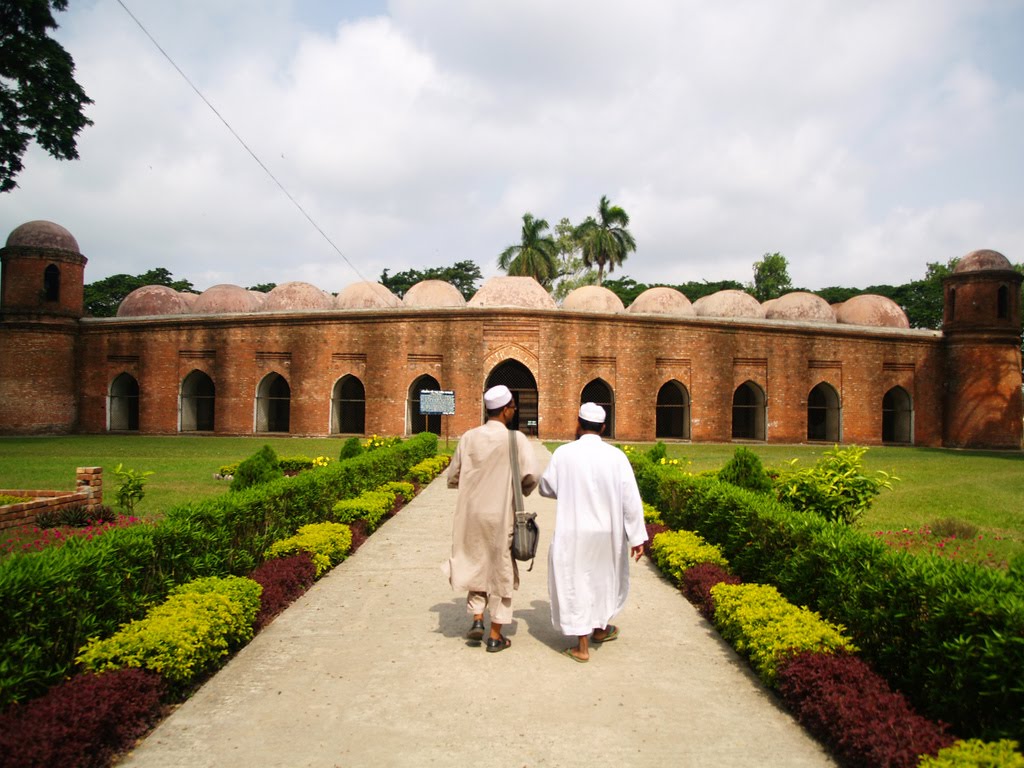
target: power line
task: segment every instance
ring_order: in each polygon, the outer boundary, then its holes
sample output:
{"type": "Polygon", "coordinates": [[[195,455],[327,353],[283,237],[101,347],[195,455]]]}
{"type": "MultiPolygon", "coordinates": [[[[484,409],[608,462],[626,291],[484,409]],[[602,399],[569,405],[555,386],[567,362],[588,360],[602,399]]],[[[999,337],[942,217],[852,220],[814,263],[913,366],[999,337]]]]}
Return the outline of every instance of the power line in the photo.
{"type": "Polygon", "coordinates": [[[255,153],[163,48],[135,15],[131,11],[122,0],[117,0],[118,3],[197,95],[218,118],[238,142],[310,223],[363,282],[371,282],[366,279],[310,215],[266,166],[255,153]]]}

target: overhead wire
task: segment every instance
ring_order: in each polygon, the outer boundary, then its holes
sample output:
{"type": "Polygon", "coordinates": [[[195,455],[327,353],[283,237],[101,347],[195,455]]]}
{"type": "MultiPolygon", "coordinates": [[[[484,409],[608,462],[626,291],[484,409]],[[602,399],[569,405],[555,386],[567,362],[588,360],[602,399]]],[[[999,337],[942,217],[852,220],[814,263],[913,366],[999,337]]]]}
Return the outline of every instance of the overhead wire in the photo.
{"type": "Polygon", "coordinates": [[[308,221],[362,281],[373,284],[365,278],[359,270],[347,257],[313,218],[277,178],[216,108],[206,97],[122,0],[116,1],[140,29],[198,96],[223,124],[238,142],[308,221]]]}

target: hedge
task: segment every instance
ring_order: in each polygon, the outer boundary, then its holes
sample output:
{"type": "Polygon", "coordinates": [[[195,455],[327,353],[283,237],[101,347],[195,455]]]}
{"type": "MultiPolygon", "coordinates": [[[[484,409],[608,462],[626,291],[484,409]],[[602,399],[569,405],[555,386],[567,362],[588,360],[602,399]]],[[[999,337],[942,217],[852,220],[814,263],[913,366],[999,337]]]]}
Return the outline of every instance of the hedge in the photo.
{"type": "Polygon", "coordinates": [[[865,659],[909,699],[917,710],[934,719],[950,723],[956,732],[971,738],[1020,740],[1024,732],[1024,585],[1001,571],[968,563],[912,555],[889,549],[882,543],[847,526],[828,522],[813,513],[795,513],[767,495],[752,493],[707,476],[694,476],[654,465],[642,456],[630,455],[644,500],[657,506],[667,527],[694,531],[721,550],[732,570],[745,581],[772,584],[793,604],[809,606],[831,622],[844,625],[865,659]]]}
{"type": "Polygon", "coordinates": [[[410,469],[437,452],[437,435],[425,432],[402,442],[293,477],[285,477],[261,486],[171,508],[160,523],[112,530],[92,540],[75,540],[36,552],[17,553],[0,560],[0,706],[39,696],[72,669],[76,653],[90,637],[111,635],[119,626],[143,615],[147,608],[163,600],[174,585],[207,576],[245,575],[259,565],[272,542],[292,535],[302,525],[329,520],[334,503],[390,481],[406,479],[410,469]]]}

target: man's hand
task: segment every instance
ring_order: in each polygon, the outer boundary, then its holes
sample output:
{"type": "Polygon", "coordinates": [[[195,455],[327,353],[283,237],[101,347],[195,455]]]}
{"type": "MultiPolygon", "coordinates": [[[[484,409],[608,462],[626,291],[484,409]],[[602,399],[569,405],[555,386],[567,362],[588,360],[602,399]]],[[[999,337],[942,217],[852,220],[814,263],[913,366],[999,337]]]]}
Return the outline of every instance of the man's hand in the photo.
{"type": "Polygon", "coordinates": [[[631,554],[636,562],[638,562],[642,556],[644,552],[644,544],[631,547],[631,554]]]}

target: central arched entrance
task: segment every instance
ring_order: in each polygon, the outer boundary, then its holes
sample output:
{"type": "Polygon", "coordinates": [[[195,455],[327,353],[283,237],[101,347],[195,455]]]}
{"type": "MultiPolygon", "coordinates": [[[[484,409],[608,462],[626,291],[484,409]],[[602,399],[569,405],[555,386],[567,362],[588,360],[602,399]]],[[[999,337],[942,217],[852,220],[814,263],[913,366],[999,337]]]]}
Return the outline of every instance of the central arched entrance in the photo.
{"type": "Polygon", "coordinates": [[[538,435],[538,394],[536,381],[530,370],[517,360],[510,359],[501,363],[493,369],[487,379],[484,390],[499,385],[505,385],[510,389],[517,406],[516,414],[510,426],[532,436],[538,435]]]}

